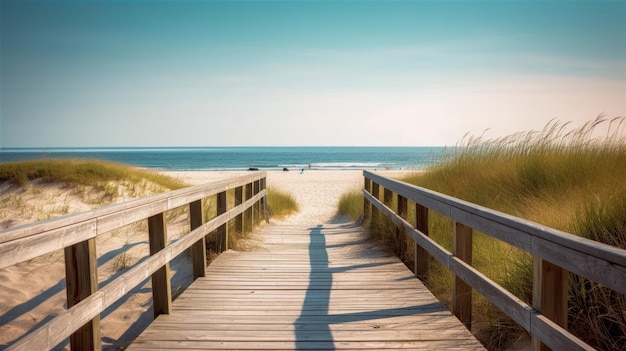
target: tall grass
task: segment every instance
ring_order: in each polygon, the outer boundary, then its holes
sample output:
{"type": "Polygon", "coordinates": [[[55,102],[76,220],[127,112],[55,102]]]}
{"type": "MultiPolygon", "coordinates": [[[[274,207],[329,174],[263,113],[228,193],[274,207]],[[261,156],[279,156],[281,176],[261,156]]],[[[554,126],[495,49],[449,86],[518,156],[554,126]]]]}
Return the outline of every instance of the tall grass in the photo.
{"type": "Polygon", "coordinates": [[[99,160],[81,159],[40,159],[38,160],[0,163],[0,181],[10,181],[25,186],[32,180],[39,179],[45,182],[58,182],[76,185],[87,185],[91,186],[111,181],[122,181],[139,182],[144,179],[171,190],[178,189],[188,185],[174,178],[155,172],[140,169],[117,163],[99,160]]]}
{"type": "MultiPolygon", "coordinates": [[[[529,131],[495,139],[467,136],[456,146],[447,150],[443,161],[423,173],[410,176],[403,180],[408,182],[574,234],[626,249],[626,140],[624,133],[626,117],[608,119],[601,116],[577,128],[552,120],[542,131],[529,131]]],[[[593,346],[602,349],[620,349],[626,342],[626,297],[581,277],[573,276],[570,282],[569,324],[571,331],[593,346]]],[[[532,260],[528,254],[480,233],[475,233],[473,266],[529,303],[532,295],[532,260]]],[[[477,297],[474,331],[490,349],[506,348],[509,341],[518,338],[523,331],[485,300],[477,297]]],[[[428,280],[429,287],[444,302],[448,301],[451,282],[450,275],[441,267],[433,262],[428,280]]],[[[434,214],[430,220],[430,236],[444,247],[451,248],[451,222],[434,214]]]]}
{"type": "Polygon", "coordinates": [[[338,213],[349,217],[353,220],[357,220],[363,213],[363,195],[361,190],[355,190],[353,191],[347,192],[341,195],[338,204],[338,213]]]}
{"type": "Polygon", "coordinates": [[[267,196],[268,207],[271,215],[276,218],[283,218],[288,216],[294,213],[299,211],[299,207],[297,202],[291,194],[278,190],[274,188],[268,187],[267,190],[268,193],[267,196]]]}

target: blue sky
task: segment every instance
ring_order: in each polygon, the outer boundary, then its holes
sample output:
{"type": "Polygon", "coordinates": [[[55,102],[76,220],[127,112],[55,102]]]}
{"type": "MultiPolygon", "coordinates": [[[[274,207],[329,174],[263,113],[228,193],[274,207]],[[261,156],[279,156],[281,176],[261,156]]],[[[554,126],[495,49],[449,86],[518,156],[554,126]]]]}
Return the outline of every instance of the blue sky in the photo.
{"type": "Polygon", "coordinates": [[[1,1],[1,68],[0,147],[119,146],[344,145],[454,145],[467,132],[495,137],[524,130],[541,129],[553,118],[579,125],[603,113],[610,117],[626,115],[626,1],[314,1],[298,2],[276,1],[1,1]]]}

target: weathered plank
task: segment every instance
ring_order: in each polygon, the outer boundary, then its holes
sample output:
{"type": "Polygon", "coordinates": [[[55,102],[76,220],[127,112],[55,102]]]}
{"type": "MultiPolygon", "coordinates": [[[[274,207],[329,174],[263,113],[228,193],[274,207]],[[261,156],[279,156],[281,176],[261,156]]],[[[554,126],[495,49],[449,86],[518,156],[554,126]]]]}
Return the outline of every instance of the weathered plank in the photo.
{"type": "Polygon", "coordinates": [[[206,276],[195,281],[173,304],[173,314],[159,316],[130,346],[128,350],[189,349],[276,349],[331,349],[354,350],[379,349],[444,349],[469,350],[484,349],[471,334],[425,287],[397,258],[387,256],[383,251],[364,240],[364,234],[360,228],[344,224],[317,226],[267,226],[260,235],[264,240],[257,251],[247,252],[226,251],[208,267],[206,276]]]}

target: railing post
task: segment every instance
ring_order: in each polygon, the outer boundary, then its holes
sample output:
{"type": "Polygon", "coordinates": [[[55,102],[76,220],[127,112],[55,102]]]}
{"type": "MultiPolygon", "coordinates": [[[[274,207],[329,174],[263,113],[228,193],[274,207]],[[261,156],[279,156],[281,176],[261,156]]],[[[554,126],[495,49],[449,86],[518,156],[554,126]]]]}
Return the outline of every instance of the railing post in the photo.
{"type": "MultiPolygon", "coordinates": [[[[165,263],[165,265],[152,274],[152,283],[154,318],[161,314],[171,314],[171,301],[172,303],[169,275],[169,263],[165,263]]],[[[154,255],[167,246],[167,233],[165,219],[163,213],[161,213],[148,218],[149,237],[150,255],[154,255]]]]}
{"type": "MultiPolygon", "coordinates": [[[[364,196],[363,203],[363,223],[366,223],[371,217],[371,206],[372,206],[369,200],[364,196]]],[[[365,177],[364,180],[364,190],[369,193],[371,193],[371,183],[370,179],[365,177]]]]}
{"type": "MultiPolygon", "coordinates": [[[[206,241],[204,235],[202,239],[198,240],[191,248],[193,272],[194,280],[200,277],[205,277],[206,273],[206,241]]],[[[189,204],[190,218],[190,231],[194,230],[202,225],[202,200],[197,200],[189,204]]]]}
{"type": "MultiPolygon", "coordinates": [[[[263,213],[263,209],[261,206],[261,199],[254,204],[255,207],[256,219],[253,224],[257,224],[262,221],[261,220],[261,213],[263,213]]],[[[261,190],[261,182],[257,179],[254,183],[254,195],[257,195],[261,190]]]]}
{"type": "MultiPolygon", "coordinates": [[[[568,306],[568,272],[559,266],[535,256],[534,261],[533,288],[533,308],[549,319],[565,329],[567,329],[568,306]]],[[[533,336],[532,339],[532,346],[533,350],[549,350],[551,349],[539,341],[539,339],[533,336]]]]}
{"type": "MultiPolygon", "coordinates": [[[[269,218],[269,212],[267,200],[267,195],[261,198],[261,201],[260,206],[263,212],[263,216],[266,222],[266,223],[270,223],[269,218]]],[[[266,179],[265,177],[260,179],[260,191],[266,190],[266,179]]]]}
{"type": "MultiPolygon", "coordinates": [[[[217,252],[222,252],[228,250],[228,226],[226,222],[217,228],[216,235],[216,247],[217,252]]],[[[227,208],[227,200],[226,191],[217,194],[217,217],[226,212],[227,208]]]]}
{"type": "MultiPolygon", "coordinates": [[[[244,215],[244,227],[246,232],[250,232],[252,230],[253,226],[253,206],[252,206],[245,210],[244,215]]],[[[247,183],[245,187],[245,199],[246,201],[252,198],[253,196],[253,184],[251,183],[247,183]]]]}
{"type": "MultiPolygon", "coordinates": [[[[467,328],[471,330],[472,312],[472,287],[466,283],[454,274],[452,306],[453,312],[457,317],[467,328]]],[[[461,260],[471,265],[472,261],[472,228],[466,226],[456,221],[454,226],[453,247],[453,254],[461,260]]]]}
{"type": "Polygon", "coordinates": [[[393,193],[391,190],[384,188],[383,189],[383,202],[387,207],[391,207],[393,202],[393,193]]]}
{"type": "MultiPolygon", "coordinates": [[[[420,246],[416,243],[414,243],[414,259],[415,273],[416,277],[424,281],[427,277],[428,273],[428,252],[424,248],[420,246]]],[[[430,234],[429,233],[428,212],[428,208],[416,203],[415,206],[415,221],[414,225],[417,230],[426,235],[430,234]]]]}
{"type": "MultiPolygon", "coordinates": [[[[261,212],[260,201],[257,201],[253,206],[254,209],[253,214],[253,225],[255,225],[259,223],[261,216],[261,212]]],[[[256,195],[258,194],[260,190],[259,191],[260,185],[258,180],[253,182],[253,194],[256,195]]]]}
{"type": "MultiPolygon", "coordinates": [[[[396,229],[396,234],[397,240],[399,244],[399,256],[402,260],[407,250],[407,246],[406,233],[404,226],[398,226],[396,229]]],[[[406,198],[398,194],[397,195],[397,212],[400,217],[406,220],[408,215],[407,200],[406,198]]]]}
{"type": "MultiPolygon", "coordinates": [[[[372,182],[372,191],[371,193],[375,199],[380,199],[380,187],[378,183],[374,182],[372,182]]],[[[373,206],[372,207],[372,222],[379,220],[379,211],[377,207],[373,206]]]]}
{"type": "MultiPolygon", "coordinates": [[[[68,309],[75,305],[98,290],[97,265],[97,260],[95,238],[93,238],[65,248],[66,287],[67,303],[68,309]]],[[[72,350],[101,350],[100,316],[98,315],[80,328],[70,336],[70,344],[72,350]]]]}
{"type": "MultiPolygon", "coordinates": [[[[240,186],[235,188],[234,206],[236,207],[242,204],[243,202],[243,186],[240,186]]],[[[235,224],[234,226],[236,231],[243,233],[245,232],[243,214],[243,212],[235,217],[235,224]]]]}

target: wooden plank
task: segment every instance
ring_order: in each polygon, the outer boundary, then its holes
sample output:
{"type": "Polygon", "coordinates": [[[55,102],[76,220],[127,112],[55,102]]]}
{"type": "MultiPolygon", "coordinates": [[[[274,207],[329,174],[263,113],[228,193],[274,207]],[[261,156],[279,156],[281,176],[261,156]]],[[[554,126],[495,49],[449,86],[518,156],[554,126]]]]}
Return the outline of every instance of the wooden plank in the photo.
{"type": "MultiPolygon", "coordinates": [[[[234,206],[236,207],[242,204],[244,200],[244,197],[243,186],[239,186],[235,188],[234,199],[234,206]]],[[[243,214],[239,214],[239,215],[235,217],[235,231],[242,233],[246,232],[245,231],[243,214]]]]}
{"type": "MultiPolygon", "coordinates": [[[[123,203],[107,206],[98,209],[56,218],[49,220],[28,224],[0,231],[0,244],[9,242],[46,233],[53,236],[75,231],[80,232],[86,231],[73,226],[86,225],[90,227],[96,224],[95,219],[101,219],[96,230],[98,234],[114,229],[117,224],[129,224],[135,222],[137,217],[144,219],[161,212],[175,208],[205,197],[210,196],[234,187],[243,185],[267,177],[267,172],[257,172],[247,175],[159,194],[143,198],[131,200],[123,203]],[[143,216],[135,216],[135,210],[144,212],[143,216]],[[150,207],[156,203],[160,204],[156,207],[150,207]],[[165,209],[161,208],[162,204],[166,205],[165,209]],[[128,220],[119,219],[124,217],[128,220]]],[[[73,242],[55,239],[66,245],[53,250],[61,249],[77,242],[89,239],[89,237],[81,237],[73,242]]],[[[31,258],[25,258],[18,262],[22,262],[31,258]]]]}
{"type": "MultiPolygon", "coordinates": [[[[403,258],[408,249],[407,242],[406,232],[403,225],[399,225],[401,226],[396,226],[396,241],[398,242],[399,246],[398,256],[403,258]]],[[[396,211],[401,218],[408,221],[408,204],[407,199],[400,195],[396,194],[397,202],[396,211]]]]}
{"type": "MultiPolygon", "coordinates": [[[[244,224],[245,232],[249,232],[252,230],[253,226],[253,213],[254,211],[253,207],[249,207],[251,208],[247,208],[243,215],[244,219],[244,224]]],[[[252,198],[253,198],[253,187],[252,183],[247,183],[245,186],[245,197],[246,201],[252,198]]]]}
{"type": "MultiPolygon", "coordinates": [[[[67,301],[67,307],[71,308],[94,293],[98,290],[97,263],[96,244],[95,239],[91,239],[65,248],[66,289],[67,301]]],[[[98,315],[82,326],[70,336],[70,345],[73,350],[101,350],[100,325],[100,317],[98,315]]]]}
{"type": "Polygon", "coordinates": [[[367,197],[376,210],[381,212],[392,220],[396,225],[404,225],[407,235],[416,242],[416,244],[423,248],[432,256],[445,266],[446,268],[450,268],[450,260],[453,256],[453,255],[432,239],[420,232],[414,229],[412,225],[396,215],[392,210],[384,206],[384,204],[369,194],[365,193],[363,195],[367,197]]]}
{"type": "MultiPolygon", "coordinates": [[[[606,262],[610,265],[615,265],[626,268],[626,250],[621,249],[550,228],[516,217],[442,194],[400,181],[386,178],[364,170],[364,176],[386,188],[402,195],[413,201],[438,212],[452,219],[463,223],[489,235],[510,243],[522,249],[528,249],[530,242],[526,239],[519,241],[519,238],[530,236],[554,243],[558,251],[558,247],[570,249],[606,262]],[[497,225],[499,229],[494,231],[481,227],[485,223],[492,223],[489,225],[497,225]]],[[[561,262],[553,262],[561,266],[561,262]]]]}
{"type": "Polygon", "coordinates": [[[99,314],[106,307],[103,307],[103,293],[98,291],[80,302],[72,308],[61,312],[53,319],[44,324],[17,341],[6,349],[7,351],[22,350],[26,351],[37,350],[47,350],[52,349],[64,340],[75,331],[99,314]]]}
{"type": "Polygon", "coordinates": [[[532,238],[532,251],[533,255],[553,263],[573,273],[581,275],[600,283],[623,294],[626,294],[626,266],[622,266],[615,264],[601,256],[595,257],[567,247],[564,247],[553,242],[540,238],[532,238]]]}
{"type": "MultiPolygon", "coordinates": [[[[261,211],[260,204],[256,204],[253,207],[252,221],[253,225],[255,225],[260,222],[261,216],[261,211]]],[[[260,189],[260,184],[258,180],[253,182],[253,194],[256,195],[259,193],[260,189]]]]}
{"type": "Polygon", "coordinates": [[[161,340],[152,342],[139,340],[132,344],[127,350],[156,350],[160,349],[167,350],[278,350],[348,350],[450,350],[477,350],[474,340],[461,339],[463,340],[455,340],[455,344],[451,345],[449,341],[445,340],[433,340],[428,342],[400,340],[394,341],[368,341],[344,342],[337,344],[332,341],[304,341],[296,343],[292,341],[247,342],[201,341],[181,341],[161,340]]]}
{"type": "MultiPolygon", "coordinates": [[[[216,243],[216,248],[217,252],[222,252],[228,250],[229,245],[228,242],[228,227],[226,223],[220,225],[216,231],[217,238],[216,243]]],[[[227,209],[227,192],[222,192],[217,194],[217,207],[216,205],[217,216],[221,215],[225,213],[227,209]]]]}
{"type": "MultiPolygon", "coordinates": [[[[5,241],[0,243],[0,269],[14,265],[31,259],[90,239],[96,237],[96,220],[92,219],[87,221],[71,224],[45,232],[17,238],[10,241],[5,241]]],[[[11,233],[0,232],[0,239],[5,235],[10,238],[11,233]]]]}
{"type": "MultiPolygon", "coordinates": [[[[363,215],[363,221],[366,222],[371,218],[371,203],[364,196],[363,203],[364,201],[363,206],[364,210],[363,215]]],[[[364,191],[367,192],[371,192],[371,182],[368,178],[364,178],[364,191]]]]}
{"type": "MultiPolygon", "coordinates": [[[[414,273],[420,280],[425,281],[428,275],[428,253],[422,246],[415,242],[414,247],[414,266],[415,268],[414,273]]],[[[414,226],[417,231],[422,233],[423,236],[428,236],[429,231],[428,208],[416,203],[415,206],[415,221],[414,226]]]]}
{"type": "MultiPolygon", "coordinates": [[[[452,292],[452,308],[455,314],[464,325],[471,330],[472,312],[472,287],[456,274],[454,274],[454,278],[452,292]]],[[[460,223],[456,222],[454,226],[453,241],[453,252],[456,257],[470,266],[472,262],[472,228],[466,226],[460,223]]]]}
{"type": "MultiPolygon", "coordinates": [[[[542,299],[547,299],[557,304],[546,309],[548,314],[554,315],[555,320],[567,320],[567,299],[564,295],[567,291],[567,273],[560,266],[604,284],[620,292],[624,292],[626,287],[626,251],[580,238],[504,214],[408,184],[383,178],[364,171],[365,176],[397,192],[422,205],[431,207],[455,221],[462,219],[467,226],[468,222],[487,234],[526,250],[535,256],[535,260],[548,259],[558,263],[545,267],[542,262],[535,271],[535,282],[542,281],[541,275],[550,275],[550,287],[538,287],[539,283],[534,284],[533,305],[538,311],[544,308],[542,299]]],[[[529,307],[476,271],[469,265],[459,258],[447,256],[445,250],[429,240],[417,230],[407,232],[414,240],[448,268],[486,296],[492,302],[519,323],[534,336],[533,344],[538,346],[538,339],[549,345],[557,345],[557,349],[588,349],[588,345],[572,336],[555,322],[546,323],[547,316],[539,315],[529,307]]],[[[370,199],[373,205],[397,224],[402,224],[409,228],[402,218],[375,199],[370,199]]]]}
{"type": "Polygon", "coordinates": [[[166,248],[159,251],[119,276],[114,280],[70,309],[61,312],[55,317],[42,325],[14,343],[6,350],[28,350],[51,349],[60,343],[86,323],[97,316],[105,309],[112,305],[123,296],[153,274],[173,258],[177,256],[210,232],[229,219],[241,213],[265,194],[263,193],[246,201],[242,207],[233,209],[206,223],[172,243],[166,248]]]}
{"type": "MultiPolygon", "coordinates": [[[[534,260],[533,303],[533,307],[545,317],[564,329],[567,329],[568,305],[568,272],[562,268],[550,262],[537,258],[534,260]]],[[[541,350],[551,350],[548,346],[537,338],[533,338],[533,348],[541,350]]]]}
{"type": "MultiPolygon", "coordinates": [[[[185,348],[198,349],[382,349],[444,349],[475,350],[484,349],[463,326],[397,258],[391,257],[364,239],[365,235],[361,229],[355,241],[354,228],[343,228],[339,225],[325,225],[310,231],[311,226],[291,227],[287,230],[296,235],[282,234],[282,240],[289,249],[281,250],[279,244],[270,244],[252,252],[225,251],[207,269],[207,276],[197,280],[173,303],[173,314],[159,316],[143,334],[130,346],[128,350],[185,348]]],[[[267,231],[283,232],[272,224],[267,231]]]]}
{"type": "MultiPolygon", "coordinates": [[[[194,279],[206,276],[206,244],[205,237],[203,237],[191,246],[192,263],[192,267],[194,279]]],[[[203,221],[202,208],[202,200],[197,200],[189,204],[189,208],[190,230],[192,231],[201,226],[203,221]]]]}
{"type": "Polygon", "coordinates": [[[390,190],[386,188],[383,188],[383,203],[390,208],[393,202],[393,195],[394,193],[390,190]]]}
{"type": "MultiPolygon", "coordinates": [[[[166,263],[152,274],[153,311],[155,319],[159,314],[167,314],[171,313],[171,303],[172,303],[170,282],[169,277],[169,263],[166,263]]],[[[150,255],[156,254],[166,247],[167,243],[167,233],[165,219],[163,213],[148,218],[150,255]]]]}

